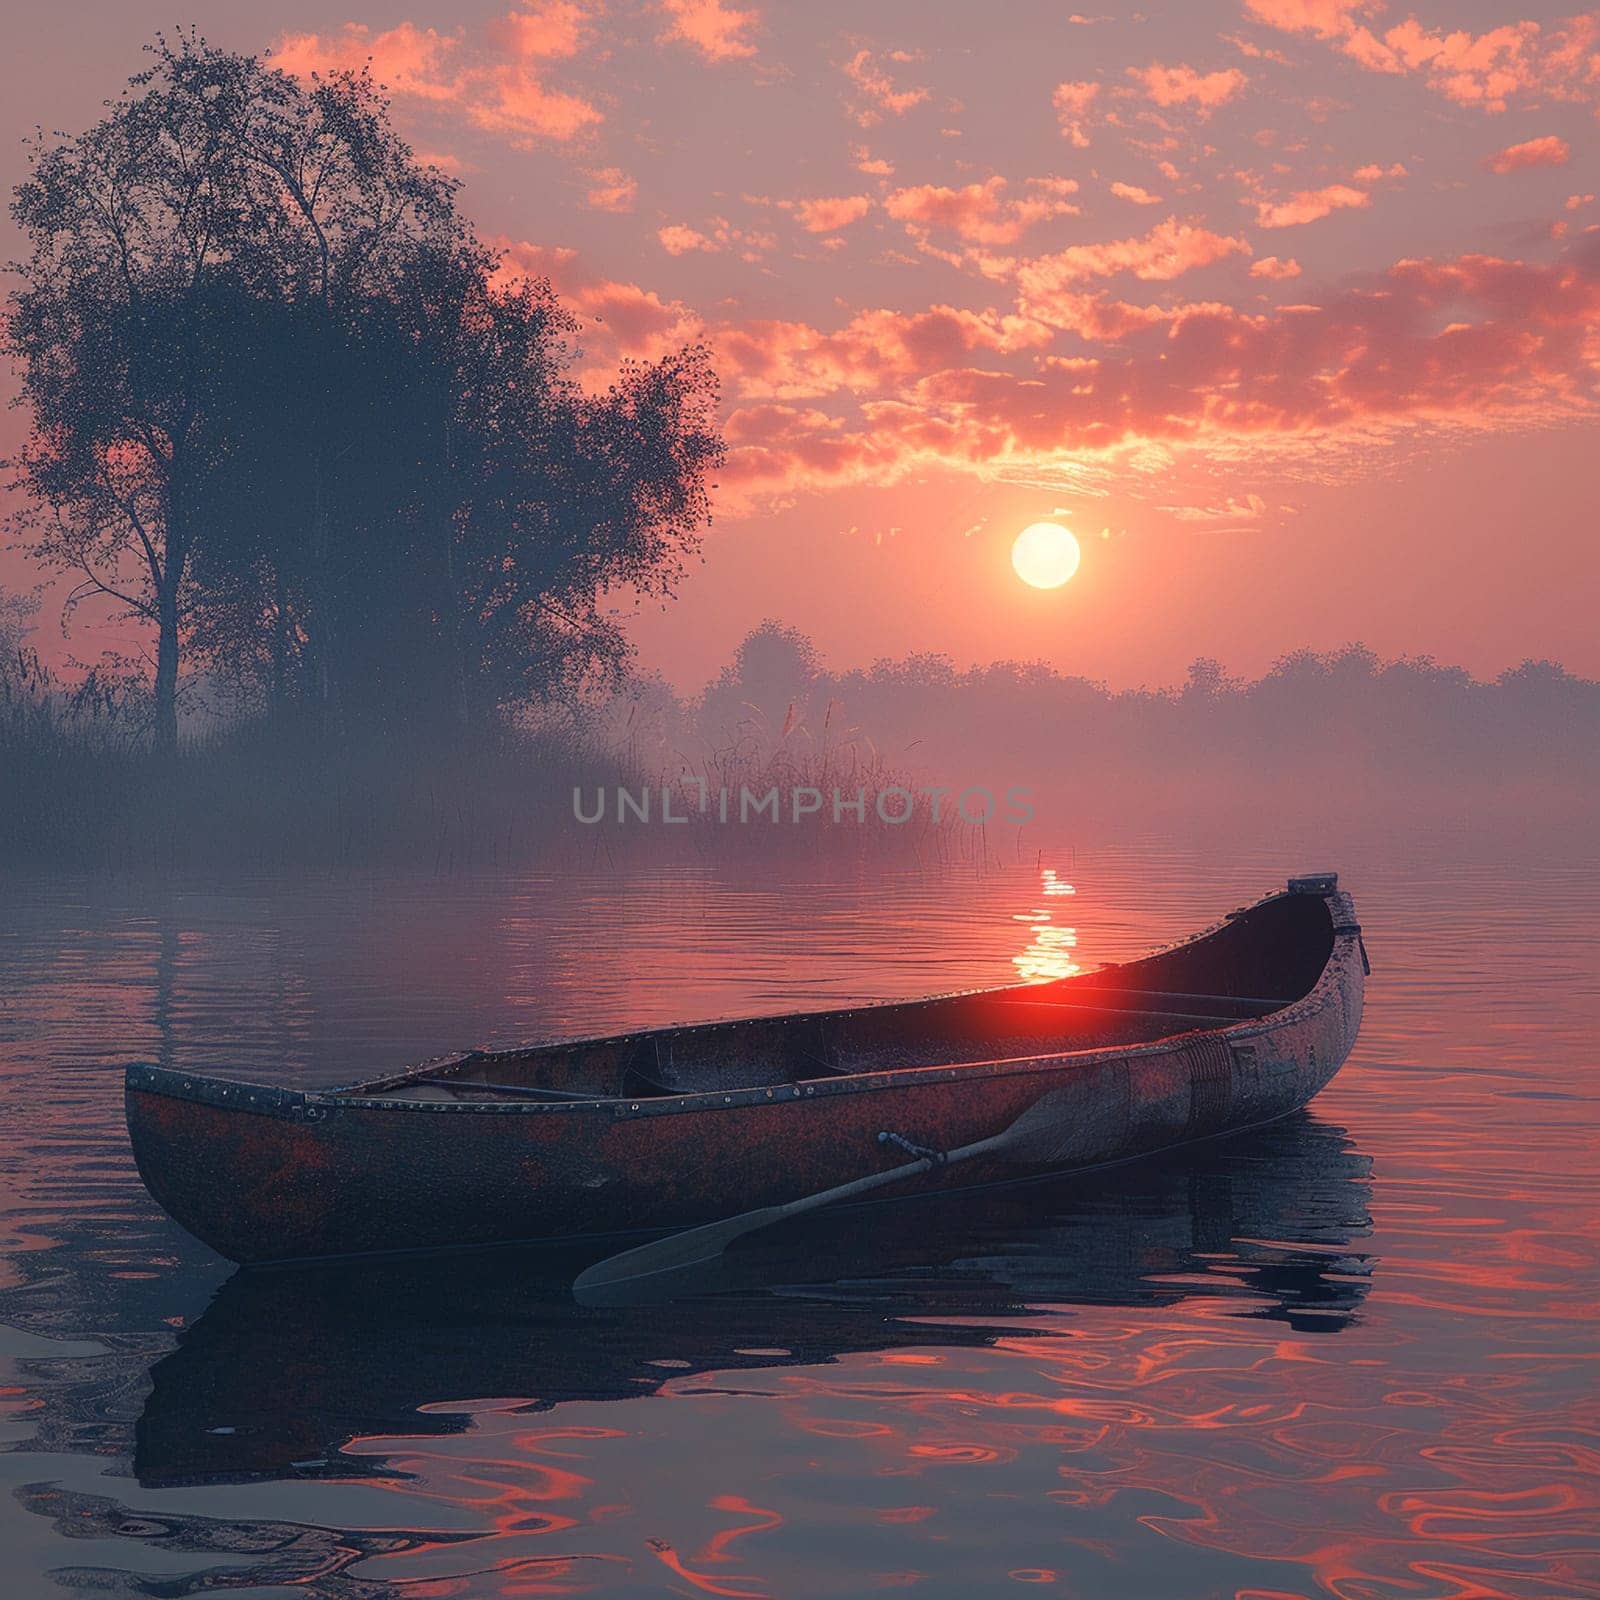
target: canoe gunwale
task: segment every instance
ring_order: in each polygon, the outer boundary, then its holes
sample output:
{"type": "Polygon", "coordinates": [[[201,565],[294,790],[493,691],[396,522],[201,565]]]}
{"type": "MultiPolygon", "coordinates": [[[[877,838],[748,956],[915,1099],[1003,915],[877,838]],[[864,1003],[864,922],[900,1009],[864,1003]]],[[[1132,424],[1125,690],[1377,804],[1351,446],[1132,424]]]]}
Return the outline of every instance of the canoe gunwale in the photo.
{"type": "MultiPolygon", "coordinates": [[[[616,1121],[727,1110],[954,1081],[1031,1075],[1069,1065],[1091,1066],[1166,1054],[1199,1036],[1244,1045],[1312,1017],[1340,1001],[1337,983],[1342,962],[1362,937],[1349,895],[1332,888],[1325,892],[1303,889],[1279,890],[1227,915],[1188,938],[1159,946],[1132,961],[1108,965],[1084,977],[1103,978],[1148,959],[1200,944],[1228,931],[1233,921],[1289,894],[1324,900],[1330,914],[1332,941],[1322,970],[1308,992],[1263,1016],[1219,1020],[1216,1027],[1189,1027],[1151,1040],[977,1061],[837,1074],[785,1084],[640,1097],[612,1096],[550,1101],[427,1101],[392,1098],[393,1089],[437,1071],[446,1062],[453,1067],[516,1057],[531,1049],[629,1040],[672,1031],[664,1027],[625,1034],[544,1041],[535,1047],[448,1053],[394,1074],[327,1089],[291,1089],[167,1068],[143,1061],[126,1066],[126,1090],[218,1106],[231,1112],[294,1121],[319,1121],[340,1111],[459,1115],[601,1115],[616,1121]],[[381,1088],[383,1093],[361,1094],[355,1091],[381,1088]]],[[[1022,995],[1034,985],[1023,984],[880,1002],[797,1016],[846,1016],[898,1006],[913,1007],[954,999],[1022,995]]],[[[710,1031],[751,1022],[787,1020],[779,1016],[727,1018],[692,1026],[710,1031]]]]}

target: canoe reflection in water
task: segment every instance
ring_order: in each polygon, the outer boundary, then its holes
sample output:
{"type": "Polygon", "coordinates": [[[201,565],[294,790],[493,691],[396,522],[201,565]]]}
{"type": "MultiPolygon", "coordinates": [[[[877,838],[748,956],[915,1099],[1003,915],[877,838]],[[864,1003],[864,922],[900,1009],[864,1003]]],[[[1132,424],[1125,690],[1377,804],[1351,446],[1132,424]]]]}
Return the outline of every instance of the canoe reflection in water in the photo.
{"type": "Polygon", "coordinates": [[[1302,1333],[1338,1331],[1358,1314],[1371,1262],[1351,1244],[1368,1233],[1369,1165],[1341,1130],[1302,1112],[1267,1129],[1091,1175],[818,1214],[743,1242],[707,1272],[701,1292],[663,1304],[590,1309],[573,1302],[568,1285],[585,1258],[569,1249],[404,1257],[236,1273],[152,1375],[154,1385],[137,1426],[134,1471],[144,1487],[323,1475],[347,1478],[383,1469],[373,1457],[340,1453],[358,1436],[463,1432],[467,1416],[423,1409],[467,1397],[522,1397],[533,1411],[570,1401],[636,1398],[686,1374],[827,1362],[849,1352],[990,1343],[1032,1305],[1109,1304],[1156,1307],[1195,1295],[1237,1299],[1237,1315],[1283,1321],[1302,1333]]]}

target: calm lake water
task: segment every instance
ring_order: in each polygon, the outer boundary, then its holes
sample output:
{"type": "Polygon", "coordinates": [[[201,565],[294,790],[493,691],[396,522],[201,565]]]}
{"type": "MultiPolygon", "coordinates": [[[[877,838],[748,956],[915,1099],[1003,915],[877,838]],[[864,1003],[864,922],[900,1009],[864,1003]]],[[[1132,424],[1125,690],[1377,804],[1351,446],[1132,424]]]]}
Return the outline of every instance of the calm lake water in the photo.
{"type": "Polygon", "coordinates": [[[1600,1593],[1600,1409],[1596,1403],[1600,868],[1593,844],[1518,834],[1276,838],[1264,821],[1238,840],[1102,842],[989,869],[756,875],[695,868],[224,882],[7,878],[0,886],[0,1532],[7,1595],[480,1596],[973,1597],[1026,1589],[1072,1596],[1571,1600],[1600,1593]],[[636,1310],[578,1309],[559,1253],[525,1252],[240,1275],[165,1219],[137,1182],[122,1127],[120,1067],[130,1057],[291,1083],[328,1084],[463,1045],[987,984],[1119,959],[1191,931],[1297,872],[1332,866],[1355,893],[1375,971],[1356,1054],[1307,1114],[1255,1135],[1095,1177],[827,1216],[755,1242],[695,1298],[636,1310]]]}

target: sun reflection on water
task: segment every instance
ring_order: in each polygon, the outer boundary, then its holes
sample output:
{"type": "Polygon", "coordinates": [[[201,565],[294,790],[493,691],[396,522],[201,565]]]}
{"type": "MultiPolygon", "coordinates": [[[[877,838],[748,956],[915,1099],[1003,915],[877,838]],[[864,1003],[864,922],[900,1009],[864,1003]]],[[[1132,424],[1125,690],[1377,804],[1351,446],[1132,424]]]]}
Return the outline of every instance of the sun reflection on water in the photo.
{"type": "MultiPolygon", "coordinates": [[[[1032,925],[1032,935],[1026,948],[1011,959],[1023,981],[1043,983],[1067,977],[1083,970],[1075,955],[1078,943],[1077,928],[1056,923],[1054,911],[1048,907],[1037,907],[1029,911],[1014,914],[1013,920],[1032,925]]],[[[1076,895],[1076,887],[1060,877],[1055,868],[1040,867],[1040,893],[1043,898],[1053,898],[1076,895]]]]}

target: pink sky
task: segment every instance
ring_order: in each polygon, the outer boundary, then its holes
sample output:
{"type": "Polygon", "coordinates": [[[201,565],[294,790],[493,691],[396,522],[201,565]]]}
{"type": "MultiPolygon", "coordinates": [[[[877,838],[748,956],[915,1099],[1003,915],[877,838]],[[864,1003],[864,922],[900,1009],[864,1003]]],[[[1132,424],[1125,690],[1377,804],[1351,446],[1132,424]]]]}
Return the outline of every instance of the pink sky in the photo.
{"type": "MultiPolygon", "coordinates": [[[[1488,675],[1533,654],[1600,676],[1600,551],[1591,535],[1600,351],[1600,12],[1469,0],[1384,5],[1350,0],[1194,0],[1081,15],[1051,3],[727,4],[727,0],[552,0],[537,6],[205,7],[196,19],[214,44],[273,51],[293,71],[371,61],[415,147],[464,179],[463,208],[517,267],[549,274],[586,321],[585,367],[703,337],[717,351],[731,452],[715,525],[676,603],[634,621],[643,664],[695,688],[762,616],[798,625],[837,666],[926,649],[973,661],[1030,656],[1116,684],[1172,681],[1200,653],[1252,673],[1291,648],[1364,640],[1383,654],[1430,653],[1488,675]],[[1064,521],[1085,545],[1080,573],[1064,590],[1028,590],[1010,572],[1010,540],[1040,517],[1064,521]]],[[[6,187],[23,171],[18,141],[33,126],[79,128],[141,63],[140,46],[171,13],[135,3],[34,9],[11,22],[0,90],[11,121],[6,187]]],[[[4,553],[0,582],[23,585],[27,563],[4,553]]]]}

